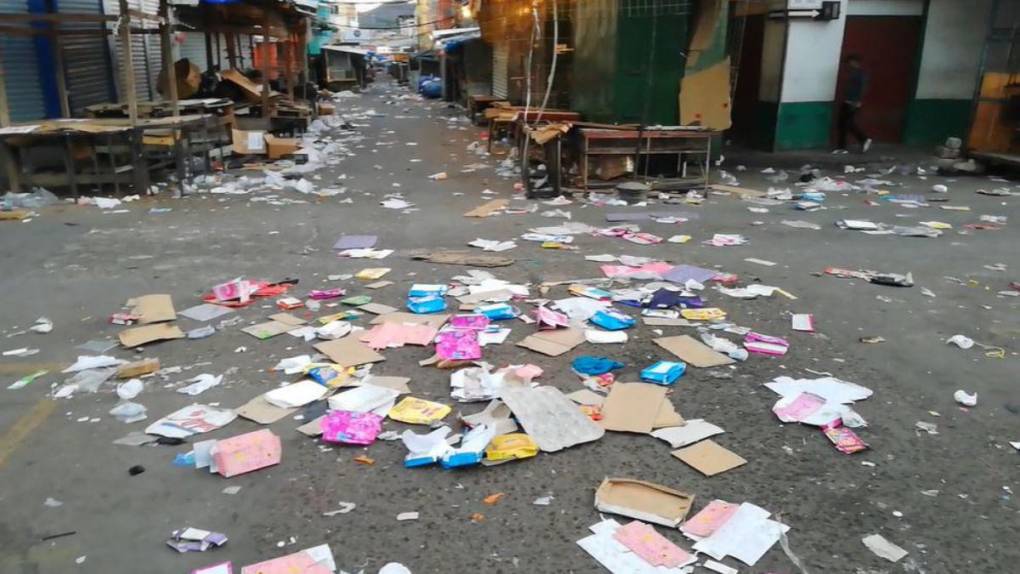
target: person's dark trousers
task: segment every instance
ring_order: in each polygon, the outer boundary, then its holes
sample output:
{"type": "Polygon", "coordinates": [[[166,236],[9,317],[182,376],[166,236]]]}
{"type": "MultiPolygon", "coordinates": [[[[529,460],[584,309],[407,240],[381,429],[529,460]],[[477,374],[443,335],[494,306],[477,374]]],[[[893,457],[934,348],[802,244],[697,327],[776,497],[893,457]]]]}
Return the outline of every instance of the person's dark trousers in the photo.
{"type": "Polygon", "coordinates": [[[847,136],[848,132],[860,143],[865,142],[868,138],[858,125],[856,119],[857,114],[860,108],[848,102],[843,102],[840,107],[838,127],[839,149],[847,149],[847,136]]]}

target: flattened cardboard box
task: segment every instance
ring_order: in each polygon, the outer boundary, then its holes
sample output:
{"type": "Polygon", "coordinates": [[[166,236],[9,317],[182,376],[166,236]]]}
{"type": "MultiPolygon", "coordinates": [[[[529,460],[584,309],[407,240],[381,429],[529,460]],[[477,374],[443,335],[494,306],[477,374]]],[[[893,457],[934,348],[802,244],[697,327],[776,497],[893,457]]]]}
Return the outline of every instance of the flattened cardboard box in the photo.
{"type": "Polygon", "coordinates": [[[127,306],[131,307],[130,314],[135,315],[139,317],[138,323],[143,325],[168,321],[172,321],[176,319],[176,314],[170,294],[152,294],[133,298],[127,301],[127,306]]]}
{"type": "Polygon", "coordinates": [[[746,464],[746,460],[710,439],[706,439],[693,445],[671,452],[673,456],[705,475],[710,477],[746,464]]]}
{"type": "Polygon", "coordinates": [[[131,348],[156,341],[185,338],[185,334],[175,325],[164,323],[158,323],[124,330],[120,332],[118,336],[121,343],[125,348],[131,348]]]}
{"type": "Polygon", "coordinates": [[[734,360],[727,356],[717,352],[706,345],[687,335],[653,339],[655,343],[693,367],[702,368],[707,368],[733,364],[734,360]]]}
{"type": "Polygon", "coordinates": [[[295,330],[297,326],[283,323],[275,320],[269,321],[246,327],[240,330],[261,340],[265,340],[290,331],[295,330]]]}
{"type": "Polygon", "coordinates": [[[278,407],[268,402],[262,394],[255,397],[245,404],[235,410],[236,414],[244,418],[260,424],[271,424],[296,412],[298,408],[291,408],[287,409],[278,407]]]}
{"type": "Polygon", "coordinates": [[[446,322],[450,316],[449,314],[434,314],[424,315],[402,312],[394,312],[379,315],[372,320],[370,324],[375,325],[388,322],[422,324],[429,325],[437,329],[441,328],[446,322]]]}
{"type": "Polygon", "coordinates": [[[383,361],[385,357],[376,352],[353,336],[349,335],[340,339],[318,343],[313,347],[326,355],[335,363],[345,368],[383,361]]]}
{"type": "Polygon", "coordinates": [[[559,356],[571,350],[585,341],[584,332],[573,328],[560,329],[535,332],[516,344],[516,345],[550,356],[559,356]]]}
{"type": "Polygon", "coordinates": [[[617,514],[669,527],[676,528],[683,522],[694,502],[694,496],[661,485],[638,480],[619,478],[605,478],[595,493],[595,508],[600,511],[617,514]]]}
{"type": "Polygon", "coordinates": [[[465,213],[464,217],[473,217],[482,218],[490,216],[496,212],[506,208],[509,204],[509,200],[503,199],[494,199],[465,213]]]}
{"type": "Polygon", "coordinates": [[[667,389],[663,386],[641,383],[623,383],[617,382],[612,386],[609,394],[602,406],[602,415],[601,426],[607,430],[620,432],[649,433],[654,429],[664,402],[667,389]]]}

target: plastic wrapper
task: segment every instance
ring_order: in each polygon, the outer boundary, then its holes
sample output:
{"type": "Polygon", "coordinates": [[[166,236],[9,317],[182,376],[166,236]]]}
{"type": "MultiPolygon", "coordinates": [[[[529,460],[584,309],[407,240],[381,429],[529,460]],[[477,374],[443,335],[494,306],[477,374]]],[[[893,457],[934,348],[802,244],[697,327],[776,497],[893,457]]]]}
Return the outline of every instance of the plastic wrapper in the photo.
{"type": "Polygon", "coordinates": [[[374,442],[382,429],[383,416],[369,412],[332,411],[323,418],[321,424],[323,440],[327,442],[356,445],[368,445],[374,442]]]}

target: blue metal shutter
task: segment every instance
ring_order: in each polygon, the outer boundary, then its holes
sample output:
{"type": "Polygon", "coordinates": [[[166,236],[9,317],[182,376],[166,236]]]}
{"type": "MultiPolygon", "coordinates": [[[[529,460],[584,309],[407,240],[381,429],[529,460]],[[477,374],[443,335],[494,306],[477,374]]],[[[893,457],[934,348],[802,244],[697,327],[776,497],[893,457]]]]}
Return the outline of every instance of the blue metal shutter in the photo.
{"type": "MultiPolygon", "coordinates": [[[[37,53],[33,37],[0,34],[0,40],[6,83],[6,91],[12,121],[26,121],[44,118],[46,113],[43,90],[41,84],[37,53]]],[[[0,13],[15,14],[28,14],[27,0],[7,0],[0,3],[0,13]]]]}
{"type": "MultiPolygon", "coordinates": [[[[94,104],[110,102],[114,100],[111,90],[114,85],[113,71],[108,52],[108,46],[105,36],[98,35],[66,35],[60,39],[63,46],[64,66],[69,100],[72,116],[83,116],[85,107],[94,104]]],[[[102,14],[101,0],[59,0],[58,9],[59,13],[76,14],[102,14]]],[[[101,30],[105,27],[101,23],[74,25],[75,29],[101,30]]]]}

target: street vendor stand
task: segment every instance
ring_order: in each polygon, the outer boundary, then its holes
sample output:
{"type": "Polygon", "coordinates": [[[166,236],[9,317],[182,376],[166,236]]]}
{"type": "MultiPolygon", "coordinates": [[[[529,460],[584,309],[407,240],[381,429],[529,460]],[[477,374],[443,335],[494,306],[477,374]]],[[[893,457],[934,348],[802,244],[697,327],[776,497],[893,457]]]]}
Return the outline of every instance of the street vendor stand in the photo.
{"type": "Polygon", "coordinates": [[[619,129],[579,128],[581,184],[583,190],[589,191],[589,163],[592,158],[603,156],[625,156],[634,157],[635,173],[643,156],[646,162],[645,175],[647,180],[647,161],[654,155],[677,156],[677,173],[682,177],[688,177],[689,164],[693,164],[699,168],[699,181],[706,190],[709,184],[709,177],[712,139],[718,132],[712,130],[693,127],[659,127],[652,129],[619,129]]]}

